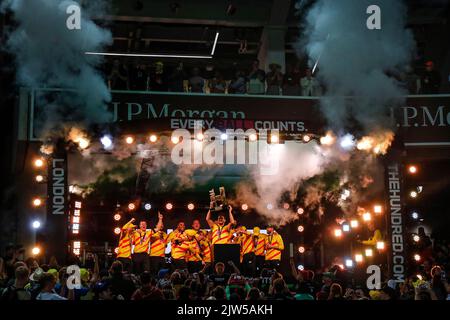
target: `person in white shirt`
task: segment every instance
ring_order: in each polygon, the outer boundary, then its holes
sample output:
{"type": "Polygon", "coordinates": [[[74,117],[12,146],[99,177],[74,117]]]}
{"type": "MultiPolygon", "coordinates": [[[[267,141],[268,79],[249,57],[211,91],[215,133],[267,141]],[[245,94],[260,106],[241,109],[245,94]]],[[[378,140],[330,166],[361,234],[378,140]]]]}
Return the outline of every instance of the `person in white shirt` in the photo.
{"type": "Polygon", "coordinates": [[[305,77],[301,78],[300,83],[300,84],[302,91],[302,95],[305,96],[320,96],[321,94],[320,85],[316,78],[314,77],[313,77],[311,69],[307,68],[305,72],[305,77]]]}

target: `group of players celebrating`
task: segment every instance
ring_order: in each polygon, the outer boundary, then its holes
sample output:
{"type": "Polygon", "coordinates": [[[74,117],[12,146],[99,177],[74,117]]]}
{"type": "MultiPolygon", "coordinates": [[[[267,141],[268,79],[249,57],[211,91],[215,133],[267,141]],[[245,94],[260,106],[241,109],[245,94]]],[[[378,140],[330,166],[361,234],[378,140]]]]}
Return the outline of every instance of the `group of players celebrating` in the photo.
{"type": "Polygon", "coordinates": [[[261,233],[259,227],[254,227],[252,231],[247,230],[245,226],[238,226],[232,212],[232,207],[228,205],[229,224],[223,214],[219,214],[215,222],[211,217],[212,203],[205,220],[211,229],[202,229],[199,219],[193,221],[190,229],[186,229],[184,221],[179,221],[175,230],[168,234],[163,231],[163,215],[158,212],[158,221],[154,229],[148,228],[147,222],[143,220],[139,222],[139,229],[134,223],[134,218],[125,224],[121,229],[117,254],[117,259],[123,263],[125,269],[137,274],[147,271],[156,274],[162,269],[169,267],[173,270],[178,269],[187,269],[191,273],[197,272],[208,269],[214,260],[214,250],[217,246],[227,244],[240,244],[240,260],[243,274],[249,276],[256,275],[263,267],[278,268],[281,260],[281,254],[284,249],[284,244],[281,235],[276,232],[272,226],[267,227],[267,234],[261,233]],[[170,267],[166,263],[166,248],[169,242],[171,246],[170,257],[170,267]]]}

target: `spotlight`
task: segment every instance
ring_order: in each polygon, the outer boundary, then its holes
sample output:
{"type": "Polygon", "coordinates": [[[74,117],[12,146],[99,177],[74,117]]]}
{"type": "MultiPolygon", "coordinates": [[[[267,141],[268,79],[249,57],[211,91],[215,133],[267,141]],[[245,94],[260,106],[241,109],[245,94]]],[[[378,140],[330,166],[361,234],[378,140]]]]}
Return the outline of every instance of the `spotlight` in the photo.
{"type": "Polygon", "coordinates": [[[364,213],[362,217],[363,217],[363,220],[367,222],[371,220],[371,216],[370,212],[365,212],[367,213],[364,213]]]}
{"type": "Polygon", "coordinates": [[[228,135],[226,133],[222,133],[220,136],[220,139],[223,140],[227,140],[228,139],[228,135]]]}
{"type": "Polygon", "coordinates": [[[169,203],[166,204],[165,207],[167,210],[172,210],[173,208],[173,204],[169,202],[169,203]]]}
{"type": "Polygon", "coordinates": [[[39,220],[36,220],[32,222],[32,227],[33,229],[37,229],[40,228],[41,224],[39,220]]]}
{"type": "Polygon", "coordinates": [[[36,182],[40,183],[44,181],[44,177],[41,175],[37,175],[35,178],[36,182]]]}
{"type": "Polygon", "coordinates": [[[146,203],[144,206],[144,209],[148,211],[151,210],[152,207],[150,203],[146,203]]]}
{"type": "Polygon", "coordinates": [[[39,198],[34,198],[32,204],[33,202],[33,206],[38,207],[42,205],[42,200],[39,198]]]}
{"type": "Polygon", "coordinates": [[[420,240],[420,236],[418,235],[414,235],[413,238],[414,243],[415,242],[419,242],[420,240]]]}
{"type": "Polygon", "coordinates": [[[196,135],[196,139],[199,141],[203,141],[204,139],[205,138],[203,133],[199,133],[196,135]]]}
{"type": "Polygon", "coordinates": [[[345,264],[346,267],[349,268],[353,267],[353,260],[349,259],[346,259],[345,264]]]}
{"type": "Polygon", "coordinates": [[[414,174],[417,173],[418,169],[415,165],[409,165],[408,167],[408,171],[410,174],[414,174]]]}
{"type": "Polygon", "coordinates": [[[305,231],[304,230],[304,226],[300,225],[298,227],[298,231],[301,232],[305,231]]]}
{"type": "Polygon", "coordinates": [[[379,250],[384,250],[385,246],[385,243],[382,241],[378,241],[376,244],[376,248],[379,250]]]}
{"type": "Polygon", "coordinates": [[[119,221],[121,219],[121,215],[119,214],[115,214],[113,218],[114,218],[115,221],[119,221]]]}
{"type": "Polygon", "coordinates": [[[298,249],[299,253],[304,253],[305,251],[305,247],[301,246],[300,245],[298,249]]]}
{"type": "Polygon", "coordinates": [[[114,229],[114,233],[117,235],[120,234],[121,230],[121,228],[117,227],[114,229]]]}
{"type": "Polygon", "coordinates": [[[242,210],[244,211],[248,210],[248,205],[246,204],[242,204],[241,207],[242,210]]]}
{"type": "Polygon", "coordinates": [[[273,205],[270,203],[268,204],[266,205],[268,206],[266,206],[268,210],[272,210],[273,209],[273,205]]]}
{"type": "Polygon", "coordinates": [[[340,229],[335,229],[334,232],[335,237],[339,237],[338,238],[342,236],[342,230],[340,229]]]}
{"type": "Polygon", "coordinates": [[[254,133],[253,133],[249,135],[249,141],[256,141],[257,139],[257,135],[254,133]]]}
{"type": "Polygon", "coordinates": [[[303,271],[304,270],[304,266],[300,264],[300,265],[297,266],[297,268],[299,271],[303,271]]]}
{"type": "Polygon", "coordinates": [[[355,145],[355,141],[353,136],[351,134],[347,134],[343,136],[340,141],[340,146],[345,150],[349,150],[353,149],[355,145]]]}
{"type": "Polygon", "coordinates": [[[103,136],[100,140],[101,144],[102,144],[104,149],[107,150],[111,148],[112,146],[112,140],[110,136],[108,135],[103,136]]]}
{"type": "Polygon", "coordinates": [[[135,210],[136,209],[136,205],[133,203],[129,203],[128,205],[128,209],[131,211],[135,210]]]}
{"type": "Polygon", "coordinates": [[[312,139],[311,138],[309,135],[304,135],[303,137],[303,141],[307,143],[308,142],[312,139]]]}
{"type": "Polygon", "coordinates": [[[419,216],[418,212],[414,211],[411,215],[413,219],[417,220],[419,217],[419,216]]]}
{"type": "Polygon", "coordinates": [[[372,257],[373,255],[373,250],[371,249],[365,249],[365,256],[368,257],[372,257]]]}
{"type": "Polygon", "coordinates": [[[382,213],[382,206],[380,205],[374,205],[374,212],[378,214],[382,213]]]}
{"type": "Polygon", "coordinates": [[[35,255],[39,255],[41,251],[42,250],[38,247],[34,247],[33,249],[32,247],[32,254],[35,255]]]}
{"type": "Polygon", "coordinates": [[[117,254],[119,253],[119,249],[117,246],[114,250],[114,253],[117,254]]]}
{"type": "Polygon", "coordinates": [[[83,138],[80,138],[78,142],[78,147],[79,145],[80,149],[85,149],[89,147],[90,143],[91,142],[87,139],[82,137],[83,138]]]}
{"type": "Polygon", "coordinates": [[[326,135],[320,138],[320,143],[323,145],[331,145],[333,144],[335,139],[333,135],[331,133],[327,133],[326,135]]]}
{"type": "Polygon", "coordinates": [[[270,137],[270,142],[274,144],[280,143],[279,142],[279,136],[276,134],[272,134],[270,137]]]}
{"type": "Polygon", "coordinates": [[[343,224],[342,226],[342,230],[345,232],[349,232],[350,230],[350,225],[346,224],[343,224]]]}
{"type": "Polygon", "coordinates": [[[414,256],[414,260],[418,262],[421,260],[421,256],[419,254],[415,254],[414,256]]]}
{"type": "Polygon", "coordinates": [[[355,254],[355,262],[359,262],[359,263],[363,261],[363,255],[361,254],[355,254]]]}
{"type": "Polygon", "coordinates": [[[171,142],[174,144],[178,144],[180,140],[179,137],[175,136],[172,136],[171,138],[171,142]]]}
{"type": "Polygon", "coordinates": [[[358,226],[358,220],[351,220],[350,223],[351,228],[357,228],[358,226]]]}
{"type": "Polygon", "coordinates": [[[289,203],[284,203],[283,206],[284,209],[287,210],[288,210],[290,206],[289,203]]]}
{"type": "Polygon", "coordinates": [[[40,159],[36,159],[34,162],[34,166],[38,168],[39,168],[43,167],[44,163],[43,159],[39,158],[40,159]]]}
{"type": "Polygon", "coordinates": [[[411,191],[409,194],[411,198],[417,198],[418,194],[416,191],[411,191]]]}
{"type": "Polygon", "coordinates": [[[304,209],[302,208],[298,208],[297,210],[297,214],[302,215],[304,213],[304,209]]]}
{"type": "Polygon", "coordinates": [[[150,142],[155,143],[158,139],[156,135],[152,134],[151,136],[150,134],[149,140],[150,142]]]}
{"type": "Polygon", "coordinates": [[[193,203],[189,203],[187,206],[188,210],[192,211],[192,209],[193,211],[195,207],[193,203]]]}
{"type": "Polygon", "coordinates": [[[133,136],[127,136],[125,140],[126,143],[129,144],[133,144],[134,142],[135,141],[133,136]]]}

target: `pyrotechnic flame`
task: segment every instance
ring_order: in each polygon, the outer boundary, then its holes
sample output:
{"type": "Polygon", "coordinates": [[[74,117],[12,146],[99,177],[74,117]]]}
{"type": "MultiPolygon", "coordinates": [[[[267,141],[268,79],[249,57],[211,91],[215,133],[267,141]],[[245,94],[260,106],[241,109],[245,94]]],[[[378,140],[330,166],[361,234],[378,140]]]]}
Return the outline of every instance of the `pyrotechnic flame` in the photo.
{"type": "Polygon", "coordinates": [[[81,130],[81,129],[74,127],[70,129],[67,139],[68,140],[72,141],[77,144],[80,148],[81,149],[85,149],[90,146],[90,141],[86,133],[81,130]]]}
{"type": "Polygon", "coordinates": [[[336,137],[333,133],[334,132],[328,131],[325,136],[324,136],[320,138],[320,142],[322,145],[326,145],[329,146],[335,143],[336,137]]]}
{"type": "Polygon", "coordinates": [[[50,155],[52,154],[54,150],[54,146],[51,144],[46,143],[44,144],[40,147],[40,152],[43,154],[50,155]]]}
{"type": "Polygon", "coordinates": [[[394,133],[391,131],[387,131],[368,136],[364,136],[357,142],[356,147],[359,150],[370,152],[372,152],[375,154],[385,154],[391,145],[394,138],[394,133]]]}

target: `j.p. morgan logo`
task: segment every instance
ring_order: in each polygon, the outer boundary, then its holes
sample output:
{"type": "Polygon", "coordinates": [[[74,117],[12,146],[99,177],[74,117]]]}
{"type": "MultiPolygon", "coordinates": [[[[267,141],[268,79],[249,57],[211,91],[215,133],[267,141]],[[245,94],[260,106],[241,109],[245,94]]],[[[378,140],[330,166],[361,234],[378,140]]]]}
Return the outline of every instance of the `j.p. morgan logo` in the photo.
{"type": "Polygon", "coordinates": [[[412,127],[450,127],[450,108],[446,106],[439,106],[435,107],[427,106],[405,106],[400,108],[400,120],[397,124],[397,127],[401,127],[405,128],[412,127]]]}

